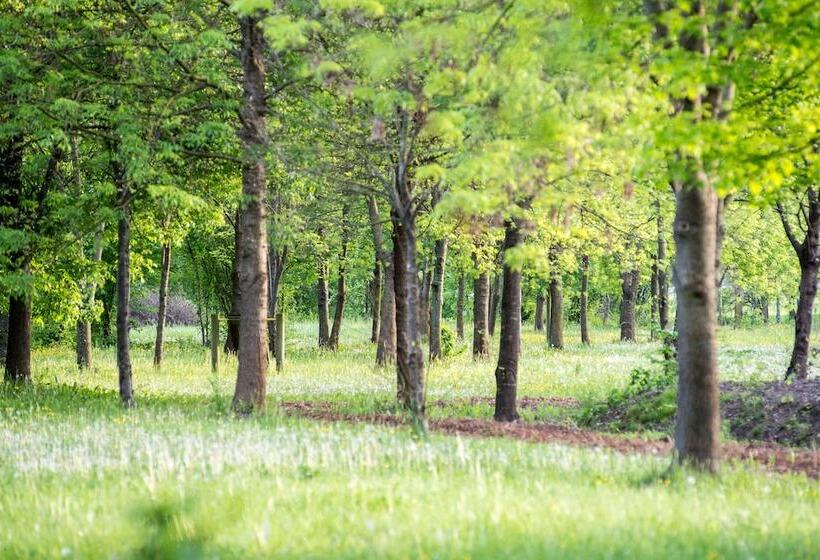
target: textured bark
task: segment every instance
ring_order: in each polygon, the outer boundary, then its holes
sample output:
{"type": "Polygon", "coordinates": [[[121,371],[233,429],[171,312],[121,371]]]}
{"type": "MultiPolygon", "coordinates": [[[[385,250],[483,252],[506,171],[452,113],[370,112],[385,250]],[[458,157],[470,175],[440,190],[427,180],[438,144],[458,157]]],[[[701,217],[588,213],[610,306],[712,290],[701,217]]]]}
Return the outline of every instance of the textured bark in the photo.
{"type": "Polygon", "coordinates": [[[328,348],[333,351],[337,351],[339,344],[339,340],[347,294],[346,275],[347,243],[347,238],[343,235],[341,253],[339,260],[337,284],[334,314],[334,318],[328,343],[328,348]]]}
{"type": "Polygon", "coordinates": [[[382,279],[379,323],[376,356],[377,365],[383,366],[394,361],[396,352],[396,324],[395,291],[393,271],[392,254],[385,246],[383,232],[377,202],[375,196],[369,196],[368,201],[368,207],[375,252],[382,272],[382,279]]]}
{"type": "Polygon", "coordinates": [[[550,305],[548,336],[549,347],[556,349],[562,349],[564,344],[563,341],[563,297],[562,278],[559,268],[558,259],[560,251],[558,247],[554,246],[550,248],[549,257],[551,268],[549,287],[550,305]]]}
{"type": "Polygon", "coordinates": [[[677,310],[678,350],[678,401],[675,444],[679,460],[710,471],[715,468],[719,450],[719,412],[717,370],[715,272],[717,197],[707,180],[701,179],[701,185],[682,185],[676,192],[676,213],[673,228],[676,247],[674,279],[678,302],[677,310]]]}
{"type": "Polygon", "coordinates": [[[229,313],[229,318],[227,322],[227,333],[224,350],[227,353],[237,354],[239,346],[239,321],[237,318],[240,314],[241,298],[240,274],[242,247],[242,210],[241,207],[237,210],[234,225],[234,255],[231,274],[231,301],[229,313]]]}
{"type": "Polygon", "coordinates": [[[162,248],[161,271],[156,332],[153,362],[155,366],[160,366],[162,361],[164,337],[164,332],[168,294],[168,288],[170,272],[171,254],[171,243],[165,242],[162,248]]]}
{"type": "Polygon", "coordinates": [[[585,253],[581,258],[580,275],[580,283],[579,314],[581,337],[582,344],[589,345],[590,341],[588,329],[588,299],[589,257],[585,253]]]}
{"type": "Polygon", "coordinates": [[[465,303],[465,277],[463,271],[459,276],[457,288],[456,315],[456,335],[458,339],[463,340],[464,338],[464,325],[465,303]]]}
{"type": "Polygon", "coordinates": [[[391,212],[393,248],[393,267],[395,294],[397,350],[396,354],[397,372],[397,394],[398,402],[411,412],[417,429],[424,430],[425,414],[424,373],[424,363],[421,345],[421,335],[419,321],[419,297],[418,270],[416,262],[417,244],[414,214],[400,216],[394,208],[391,212]]]}
{"type": "Polygon", "coordinates": [[[371,303],[370,307],[371,319],[371,343],[377,343],[378,341],[380,326],[381,302],[382,266],[377,254],[376,256],[373,271],[373,277],[370,283],[370,289],[369,298],[371,303]]]}
{"type": "MultiPolygon", "coordinates": [[[[279,313],[280,309],[280,301],[279,296],[281,281],[287,261],[288,255],[288,249],[286,245],[279,250],[269,248],[268,261],[268,318],[273,320],[268,320],[268,341],[270,354],[277,357],[277,329],[278,322],[275,320],[279,313]]],[[[283,334],[282,341],[284,341],[284,333],[283,334]]]]}
{"type": "Polygon", "coordinates": [[[543,292],[539,288],[539,290],[536,296],[536,304],[534,321],[535,323],[535,330],[538,332],[542,332],[544,328],[544,314],[545,300],[543,292]]]}
{"type": "Polygon", "coordinates": [[[489,276],[486,272],[480,272],[478,276],[474,279],[473,332],[473,358],[485,358],[489,357],[490,351],[489,326],[489,293],[490,289],[489,276]]]}
{"type": "Polygon", "coordinates": [[[120,215],[118,221],[118,255],[117,278],[117,312],[116,316],[117,332],[117,360],[120,398],[124,407],[134,407],[134,399],[132,381],[132,369],[130,353],[130,234],[131,219],[130,200],[130,187],[119,166],[116,166],[115,179],[117,183],[119,199],[121,204],[120,215]]]}
{"type": "Polygon", "coordinates": [[[639,270],[629,270],[621,273],[622,297],[620,311],[620,341],[636,342],[636,302],[639,279],[639,270]]]}
{"type": "Polygon", "coordinates": [[[318,321],[318,344],[319,348],[327,348],[329,345],[330,334],[329,317],[329,299],[328,276],[328,268],[325,262],[321,261],[318,266],[317,293],[318,321]]]}
{"type": "Polygon", "coordinates": [[[246,414],[255,409],[265,408],[266,376],[268,368],[267,335],[268,286],[267,245],[267,226],[265,198],[266,184],[265,154],[267,150],[268,140],[265,124],[265,70],[263,33],[259,26],[259,15],[240,17],[242,43],[240,55],[243,71],[244,104],[241,110],[242,126],[238,134],[243,146],[242,187],[241,249],[239,279],[241,295],[240,302],[239,346],[237,378],[232,406],[237,413],[246,414]]]}
{"type": "MultiPolygon", "coordinates": [[[[488,329],[490,337],[494,336],[496,322],[498,315],[499,304],[502,296],[503,278],[503,273],[494,275],[493,280],[490,286],[489,298],[488,321],[488,329]]],[[[503,251],[500,256],[503,263],[503,251]]]]}
{"type": "MultiPolygon", "coordinates": [[[[508,422],[518,419],[516,404],[518,359],[520,352],[521,318],[521,272],[505,263],[503,269],[503,286],[500,343],[497,367],[495,371],[496,385],[496,392],[494,420],[508,422]]],[[[518,223],[509,219],[505,224],[504,249],[512,249],[521,244],[522,233],[518,223]]]]}
{"type": "Polygon", "coordinates": [[[29,382],[31,378],[31,308],[29,299],[25,296],[11,296],[9,300],[8,323],[8,332],[4,378],[6,382],[29,382]]]}
{"type": "Polygon", "coordinates": [[[430,299],[430,294],[432,282],[432,271],[430,267],[429,259],[426,258],[424,263],[422,277],[422,283],[420,287],[419,302],[419,328],[423,339],[428,339],[429,335],[430,299]]]}
{"type": "Polygon", "coordinates": [[[429,338],[429,352],[431,361],[442,357],[442,343],[441,338],[444,284],[446,261],[448,246],[448,239],[436,240],[434,252],[434,265],[430,290],[429,338]]]}

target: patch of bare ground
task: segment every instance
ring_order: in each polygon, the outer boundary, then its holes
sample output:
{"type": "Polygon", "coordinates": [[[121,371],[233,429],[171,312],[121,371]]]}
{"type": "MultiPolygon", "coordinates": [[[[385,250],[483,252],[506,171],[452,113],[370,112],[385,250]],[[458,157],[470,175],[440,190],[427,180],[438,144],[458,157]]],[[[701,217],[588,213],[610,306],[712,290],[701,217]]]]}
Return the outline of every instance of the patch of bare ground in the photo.
{"type": "MultiPolygon", "coordinates": [[[[538,443],[554,443],[578,447],[606,449],[625,454],[639,454],[666,455],[671,453],[673,446],[672,441],[666,437],[655,439],[622,437],[586,429],[540,422],[536,423],[519,422],[503,423],[482,419],[445,419],[430,419],[429,426],[432,431],[445,434],[472,437],[498,437],[538,443]]],[[[820,471],[820,453],[812,449],[795,449],[772,443],[748,443],[728,442],[723,445],[723,458],[730,461],[738,460],[755,462],[768,470],[780,473],[803,473],[816,480],[820,471]]],[[[287,414],[319,421],[338,422],[368,423],[389,426],[402,426],[410,423],[407,417],[383,413],[351,414],[339,412],[331,402],[283,402],[282,407],[287,414]]]]}
{"type": "MultiPolygon", "coordinates": [[[[579,408],[581,405],[577,399],[570,397],[522,397],[517,400],[517,405],[519,409],[525,409],[535,411],[544,406],[550,406],[562,408],[579,408]]],[[[440,407],[444,407],[456,405],[483,406],[494,406],[495,401],[494,397],[469,397],[446,400],[442,399],[430,402],[427,406],[440,407]]]]}

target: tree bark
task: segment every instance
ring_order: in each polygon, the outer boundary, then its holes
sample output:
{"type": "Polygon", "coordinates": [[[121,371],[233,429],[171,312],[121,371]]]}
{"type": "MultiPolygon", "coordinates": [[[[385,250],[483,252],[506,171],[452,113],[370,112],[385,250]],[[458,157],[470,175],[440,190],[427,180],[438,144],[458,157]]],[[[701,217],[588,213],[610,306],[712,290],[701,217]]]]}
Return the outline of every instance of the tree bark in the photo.
{"type": "Polygon", "coordinates": [[[668,287],[666,257],[666,239],[664,235],[664,223],[658,202],[657,211],[657,279],[658,301],[658,314],[659,326],[661,330],[667,330],[669,323],[668,294],[668,287]]]}
{"type": "Polygon", "coordinates": [[[419,327],[421,333],[422,339],[429,339],[430,325],[429,326],[430,308],[430,293],[432,282],[432,271],[430,268],[429,258],[425,258],[422,276],[422,284],[420,288],[419,327]]]}
{"type": "Polygon", "coordinates": [[[328,349],[334,351],[338,350],[340,333],[346,301],[347,290],[346,281],[347,238],[343,235],[340,259],[339,258],[337,285],[334,315],[334,318],[330,335],[328,342],[328,349]]]}
{"type": "MultiPolygon", "coordinates": [[[[503,284],[501,329],[498,362],[495,373],[496,383],[496,392],[494,420],[508,422],[517,420],[518,416],[516,407],[517,375],[518,360],[520,352],[521,318],[521,272],[505,263],[503,269],[503,284]]],[[[512,249],[520,245],[523,236],[518,221],[506,220],[505,227],[504,250],[512,249]]]]}
{"type": "Polygon", "coordinates": [[[786,372],[786,378],[793,376],[797,379],[802,380],[808,378],[809,368],[808,364],[810,349],[810,340],[812,324],[813,305],[816,297],[818,270],[818,262],[814,260],[801,263],[801,272],[799,288],[799,296],[795,318],[795,334],[793,347],[789,365],[786,372]]]}
{"type": "Polygon", "coordinates": [[[267,335],[267,310],[268,306],[267,227],[265,198],[266,184],[266,171],[265,156],[268,145],[265,118],[265,69],[263,32],[258,26],[260,15],[240,16],[242,43],[240,57],[242,62],[244,102],[241,112],[242,126],[238,134],[243,146],[242,187],[243,200],[241,224],[240,291],[239,355],[236,386],[232,406],[237,413],[246,414],[256,409],[264,409],[266,392],[266,376],[268,368],[267,335]]]}
{"type": "MultiPolygon", "coordinates": [[[[81,316],[76,325],[76,361],[79,369],[90,369],[93,365],[93,355],[92,324],[89,315],[93,307],[96,298],[97,282],[92,282],[86,283],[82,281],[81,286],[83,301],[83,308],[81,311],[81,316]]],[[[102,240],[105,225],[101,225],[95,234],[94,245],[94,252],[92,256],[93,262],[98,263],[102,260],[103,245],[102,240]]]]}
{"type": "Polygon", "coordinates": [[[165,242],[162,247],[161,270],[161,276],[159,290],[158,313],[157,318],[156,335],[153,364],[159,368],[162,360],[164,337],[164,331],[166,315],[171,257],[171,246],[169,242],[165,242]]]}
{"type": "Polygon", "coordinates": [[[582,344],[589,345],[590,341],[588,329],[588,281],[589,257],[585,253],[581,258],[580,279],[579,318],[580,322],[581,338],[582,344]]]}
{"type": "Polygon", "coordinates": [[[673,228],[676,247],[674,270],[675,289],[678,296],[677,316],[678,344],[678,394],[675,442],[679,462],[692,464],[707,470],[713,470],[718,459],[720,418],[719,411],[717,373],[716,318],[716,232],[717,195],[705,178],[701,178],[702,186],[688,184],[676,188],[676,213],[673,228]]]}
{"type": "Polygon", "coordinates": [[[268,295],[268,318],[273,320],[268,320],[268,341],[270,354],[277,357],[277,321],[275,320],[278,314],[281,304],[279,296],[280,291],[281,281],[287,261],[288,253],[288,248],[285,246],[278,250],[269,250],[268,259],[268,276],[269,280],[268,295]]]}
{"type": "Polygon", "coordinates": [[[130,187],[119,164],[115,165],[115,180],[117,184],[119,199],[121,207],[118,222],[118,255],[117,278],[117,312],[116,316],[117,332],[117,360],[120,398],[123,406],[130,408],[135,405],[132,382],[132,369],[130,353],[130,241],[131,212],[130,203],[131,198],[130,187]]]}
{"type": "Polygon", "coordinates": [[[636,314],[635,310],[638,284],[639,280],[639,273],[637,269],[621,272],[622,288],[622,298],[620,310],[620,341],[636,342],[636,314]]]}
{"type": "Polygon", "coordinates": [[[416,263],[417,247],[415,216],[408,212],[401,216],[395,208],[391,211],[393,248],[393,269],[395,292],[397,355],[397,394],[398,402],[411,412],[417,430],[425,431],[424,361],[421,346],[421,335],[419,321],[419,299],[418,268],[416,263]]]}
{"type": "Polygon", "coordinates": [[[9,301],[7,346],[4,378],[6,382],[20,383],[31,381],[31,310],[30,301],[26,295],[16,295],[10,297],[9,301]]]}
{"type": "Polygon", "coordinates": [[[0,363],[5,369],[8,335],[9,318],[8,313],[0,312],[0,363]]]}
{"type": "Polygon", "coordinates": [[[442,328],[443,297],[445,273],[446,261],[448,246],[448,239],[436,240],[434,252],[435,259],[430,290],[429,340],[429,345],[430,361],[443,357],[441,334],[442,328]]]}
{"type": "Polygon", "coordinates": [[[317,292],[318,320],[318,344],[319,348],[328,348],[330,337],[329,314],[328,268],[326,263],[322,260],[319,264],[318,269],[317,292]]]}
{"type": "Polygon", "coordinates": [[[761,298],[760,303],[761,314],[764,325],[768,325],[770,321],[769,310],[769,299],[765,296],[761,298]]]}
{"type": "Polygon", "coordinates": [[[232,265],[231,278],[231,302],[227,324],[227,334],[224,349],[225,353],[237,354],[239,347],[239,319],[242,296],[240,282],[241,259],[243,242],[242,241],[242,219],[243,211],[241,206],[237,209],[234,224],[234,257],[232,265]]]}
{"type": "Polygon", "coordinates": [[[485,358],[489,357],[490,351],[489,326],[489,296],[490,286],[488,273],[481,271],[474,280],[473,333],[473,358],[485,358]]]}
{"type": "Polygon", "coordinates": [[[392,255],[385,246],[382,227],[376,197],[371,195],[368,199],[368,207],[375,252],[382,271],[382,279],[379,324],[376,357],[377,365],[383,366],[394,361],[396,352],[396,316],[394,282],[392,255]]]}
{"type": "Polygon", "coordinates": [[[559,251],[558,247],[552,246],[549,252],[549,258],[551,265],[549,288],[550,304],[548,341],[551,348],[558,349],[563,349],[563,294],[561,273],[558,267],[558,259],[559,251]]]}
{"type": "Polygon", "coordinates": [[[379,336],[381,308],[381,288],[382,282],[381,263],[378,256],[376,254],[373,271],[373,277],[370,283],[371,319],[371,343],[377,343],[379,336]]]}
{"type": "Polygon", "coordinates": [[[464,340],[464,325],[465,303],[465,277],[462,271],[459,276],[457,288],[456,315],[456,335],[459,340],[464,340]]]}
{"type": "Polygon", "coordinates": [[[544,311],[545,299],[543,293],[540,288],[536,296],[536,304],[535,315],[534,319],[536,332],[542,332],[544,328],[544,311]]]}
{"type": "MultiPolygon", "coordinates": [[[[496,320],[498,315],[498,309],[500,300],[502,295],[501,292],[503,288],[503,273],[494,275],[492,283],[490,286],[489,298],[488,321],[488,329],[490,337],[494,336],[496,320]]],[[[503,261],[503,251],[501,254],[503,261]]]]}

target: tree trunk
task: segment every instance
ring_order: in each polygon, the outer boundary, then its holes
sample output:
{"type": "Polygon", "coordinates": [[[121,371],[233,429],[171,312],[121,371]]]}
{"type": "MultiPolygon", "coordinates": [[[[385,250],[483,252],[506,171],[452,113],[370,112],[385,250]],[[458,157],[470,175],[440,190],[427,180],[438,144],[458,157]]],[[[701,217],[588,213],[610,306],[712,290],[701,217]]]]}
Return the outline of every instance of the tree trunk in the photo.
{"type": "Polygon", "coordinates": [[[227,334],[224,349],[225,353],[237,354],[239,347],[239,319],[242,295],[241,296],[240,275],[242,248],[243,244],[242,239],[242,220],[243,212],[241,206],[237,210],[234,225],[234,257],[232,265],[231,280],[231,302],[227,324],[227,334]]]}
{"type": "Polygon", "coordinates": [[[113,288],[109,287],[104,291],[102,299],[103,307],[103,313],[101,319],[101,328],[103,340],[106,346],[110,345],[112,337],[111,324],[111,318],[113,309],[114,299],[116,292],[116,279],[113,288]]]}
{"type": "MultiPolygon", "coordinates": [[[[658,269],[657,260],[653,258],[653,261],[650,278],[650,296],[651,300],[650,321],[650,325],[655,325],[658,311],[658,269]]],[[[655,335],[655,330],[654,326],[650,330],[650,335],[653,339],[655,335]]]]}
{"type": "Polygon", "coordinates": [[[580,283],[580,290],[579,307],[581,338],[582,344],[589,345],[590,343],[588,328],[588,281],[589,257],[585,253],[581,258],[580,283]]]}
{"type": "Polygon", "coordinates": [[[411,412],[416,430],[425,431],[424,363],[421,347],[421,335],[419,321],[419,297],[418,270],[416,262],[417,246],[415,216],[408,212],[401,216],[395,208],[391,211],[393,248],[393,269],[395,292],[397,355],[397,401],[411,412]]]}
{"type": "Polygon", "coordinates": [[[29,382],[31,378],[31,310],[30,301],[26,295],[10,296],[8,315],[8,332],[4,378],[6,382],[29,382]]]}
{"type": "Polygon", "coordinates": [[[329,346],[330,334],[329,319],[328,268],[326,262],[320,261],[318,268],[317,293],[318,321],[318,344],[319,348],[326,348],[329,346]]]}
{"type": "Polygon", "coordinates": [[[456,335],[459,340],[464,340],[464,325],[465,303],[465,277],[462,271],[459,276],[457,290],[456,313],[456,335]]]}
{"type": "Polygon", "coordinates": [[[334,318],[330,335],[328,342],[328,348],[333,351],[338,350],[340,333],[346,301],[347,290],[346,283],[347,240],[343,234],[340,259],[339,260],[337,285],[334,318]]]}
{"type": "Polygon", "coordinates": [[[8,335],[9,317],[7,313],[0,312],[0,364],[5,368],[8,335]]]}
{"type": "Polygon", "coordinates": [[[165,242],[162,247],[161,276],[159,290],[158,313],[157,318],[156,335],[153,364],[159,368],[162,362],[164,329],[165,325],[167,304],[171,256],[171,246],[169,242],[165,242]]]}
{"type": "Polygon", "coordinates": [[[445,239],[436,240],[434,253],[435,259],[430,292],[429,338],[430,361],[443,357],[441,337],[443,304],[443,297],[446,260],[449,240],[445,239]]]}
{"type": "Polygon", "coordinates": [[[558,256],[560,251],[557,246],[550,247],[549,256],[551,267],[549,287],[550,304],[548,340],[550,348],[559,349],[563,349],[563,299],[562,280],[560,271],[558,267],[558,256]]]}
{"type": "Polygon", "coordinates": [[[382,278],[379,324],[376,357],[377,365],[383,366],[395,360],[396,348],[396,318],[395,295],[392,255],[385,247],[381,222],[377,202],[375,196],[369,196],[368,201],[368,207],[375,252],[382,272],[382,278]]]}
{"type": "Polygon", "coordinates": [[[813,305],[815,300],[817,287],[818,265],[817,261],[806,261],[805,263],[801,262],[801,274],[799,288],[799,296],[795,318],[795,335],[792,353],[789,365],[786,372],[786,378],[793,376],[797,379],[803,380],[808,377],[809,369],[808,364],[810,349],[810,339],[812,324],[813,305]]]}
{"type": "MultiPolygon", "coordinates": [[[[79,319],[76,326],[76,361],[79,369],[90,369],[93,365],[93,354],[92,327],[90,315],[92,309],[95,301],[97,286],[96,282],[86,283],[82,281],[81,286],[83,301],[83,308],[79,319]]],[[[94,242],[94,252],[92,256],[93,262],[98,263],[102,260],[103,245],[102,240],[104,230],[104,224],[96,231],[94,242]]]]}
{"type": "Polygon", "coordinates": [[[658,312],[659,326],[661,330],[667,330],[669,323],[668,294],[668,287],[666,257],[666,239],[664,235],[664,224],[659,205],[658,206],[657,227],[658,231],[657,238],[657,279],[658,301],[658,312]]]}
{"type": "Polygon", "coordinates": [[[381,286],[382,282],[381,265],[378,255],[376,255],[374,264],[373,277],[370,283],[371,319],[371,343],[377,343],[379,337],[381,306],[381,286]]]}
{"type": "Polygon", "coordinates": [[[287,262],[288,250],[287,246],[283,246],[281,250],[269,250],[268,259],[268,276],[269,280],[268,295],[268,319],[273,319],[268,321],[268,344],[271,355],[276,356],[277,342],[277,321],[275,320],[281,306],[279,295],[282,276],[287,262]]]}
{"type": "Polygon", "coordinates": [[[430,327],[429,323],[430,311],[430,293],[432,282],[432,271],[430,268],[429,258],[425,258],[422,276],[422,284],[420,288],[419,327],[421,333],[422,339],[429,339],[429,332],[430,327]]]}
{"type": "Polygon", "coordinates": [[[241,16],[240,25],[242,38],[241,59],[243,70],[244,105],[241,110],[242,126],[238,133],[243,146],[242,185],[242,245],[239,280],[241,292],[237,381],[232,406],[237,413],[246,414],[255,409],[264,409],[266,392],[266,376],[268,368],[267,335],[268,282],[267,251],[267,227],[265,198],[266,184],[265,156],[268,144],[265,119],[265,68],[263,31],[258,27],[259,17],[255,16],[241,16]]]}
{"type": "Polygon", "coordinates": [[[639,271],[634,269],[629,271],[625,271],[621,273],[622,287],[622,300],[620,310],[620,330],[621,328],[620,341],[636,342],[636,314],[635,310],[638,284],[639,280],[639,271]]]}
{"type": "Polygon", "coordinates": [[[489,327],[489,296],[490,286],[488,273],[482,271],[474,280],[473,332],[473,358],[485,358],[489,357],[490,350],[489,327]]]}
{"type": "Polygon", "coordinates": [[[733,327],[736,329],[740,328],[742,324],[744,308],[743,307],[743,291],[739,286],[735,285],[734,290],[734,323],[733,327]]]}
{"type": "Polygon", "coordinates": [[[775,301],[775,310],[776,316],[775,314],[776,324],[780,324],[782,320],[781,309],[780,300],[780,296],[778,295],[775,301]]]}
{"type": "Polygon", "coordinates": [[[602,320],[602,324],[607,327],[611,311],[612,302],[610,294],[604,294],[602,300],[602,306],[601,310],[602,320]]]}
{"type": "MultiPolygon", "coordinates": [[[[488,323],[488,329],[490,337],[494,336],[496,320],[498,315],[498,309],[500,300],[502,295],[501,291],[503,287],[503,274],[496,274],[490,287],[489,298],[488,323]]],[[[502,254],[502,262],[503,260],[503,252],[502,254]]]]}
{"type": "Polygon", "coordinates": [[[534,323],[535,321],[535,328],[536,332],[542,332],[544,328],[544,309],[545,299],[543,293],[540,288],[536,296],[536,305],[534,323]]]}
{"type": "Polygon", "coordinates": [[[116,316],[117,332],[117,361],[119,381],[119,394],[123,406],[130,408],[134,406],[134,399],[132,383],[132,369],[130,353],[130,223],[131,216],[130,201],[131,196],[129,186],[122,170],[117,166],[118,170],[115,172],[121,206],[121,211],[118,221],[118,255],[117,278],[117,312],[116,316]]]}
{"type": "MultiPolygon", "coordinates": [[[[521,318],[521,272],[505,263],[503,269],[503,285],[501,329],[498,362],[495,373],[496,383],[496,393],[494,419],[498,421],[510,422],[518,419],[516,407],[517,377],[518,360],[520,352],[521,318]]],[[[522,232],[517,222],[508,219],[505,224],[504,250],[512,249],[520,245],[522,238],[522,232]]]]}
{"type": "Polygon", "coordinates": [[[717,197],[712,186],[685,185],[676,190],[676,214],[673,226],[676,249],[674,272],[675,289],[678,296],[677,316],[678,346],[678,394],[675,442],[679,462],[692,464],[707,470],[713,470],[718,459],[720,423],[717,374],[716,317],[716,229],[717,197]]]}
{"type": "Polygon", "coordinates": [[[761,314],[764,325],[768,325],[770,321],[769,310],[769,301],[767,297],[761,297],[760,304],[761,314]]]}

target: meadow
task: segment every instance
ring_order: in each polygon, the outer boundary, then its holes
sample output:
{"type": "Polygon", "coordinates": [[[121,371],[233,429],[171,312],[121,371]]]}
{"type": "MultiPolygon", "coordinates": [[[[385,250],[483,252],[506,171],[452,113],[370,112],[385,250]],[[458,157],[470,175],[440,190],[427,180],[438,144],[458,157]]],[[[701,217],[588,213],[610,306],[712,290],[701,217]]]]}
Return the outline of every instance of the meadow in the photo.
{"type": "MultiPolygon", "coordinates": [[[[0,389],[0,558],[366,558],[814,558],[820,546],[820,490],[816,482],[801,474],[775,474],[748,463],[727,464],[715,478],[685,470],[669,471],[670,457],[620,454],[600,449],[436,434],[416,439],[407,428],[343,422],[317,422],[285,414],[282,404],[316,400],[354,411],[387,410],[393,403],[395,372],[373,367],[368,323],[352,321],[344,324],[342,349],[334,354],[315,349],[315,325],[307,321],[288,324],[286,370],[269,376],[269,408],[265,415],[239,420],[228,413],[236,366],[234,357],[222,357],[218,374],[211,374],[207,349],[198,343],[194,329],[171,328],[164,366],[158,371],[151,365],[152,328],[133,331],[136,410],[126,412],[119,407],[114,349],[96,349],[94,370],[78,373],[70,347],[38,348],[33,356],[34,382],[30,387],[0,389]]],[[[571,343],[562,351],[546,349],[543,335],[526,328],[520,368],[519,396],[572,398],[583,404],[604,398],[611,389],[625,385],[633,368],[647,364],[660,348],[642,331],[637,344],[618,343],[615,329],[594,328],[591,348],[571,343]]],[[[788,356],[789,326],[774,325],[762,329],[720,330],[721,380],[779,379],[788,356]]],[[[490,405],[469,404],[468,398],[494,395],[493,361],[474,363],[468,350],[458,351],[428,371],[428,400],[468,403],[429,409],[432,415],[491,417],[490,405]]],[[[579,408],[545,407],[523,413],[525,419],[574,424],[579,408]]],[[[578,340],[577,332],[568,331],[567,341],[578,340]]]]}

